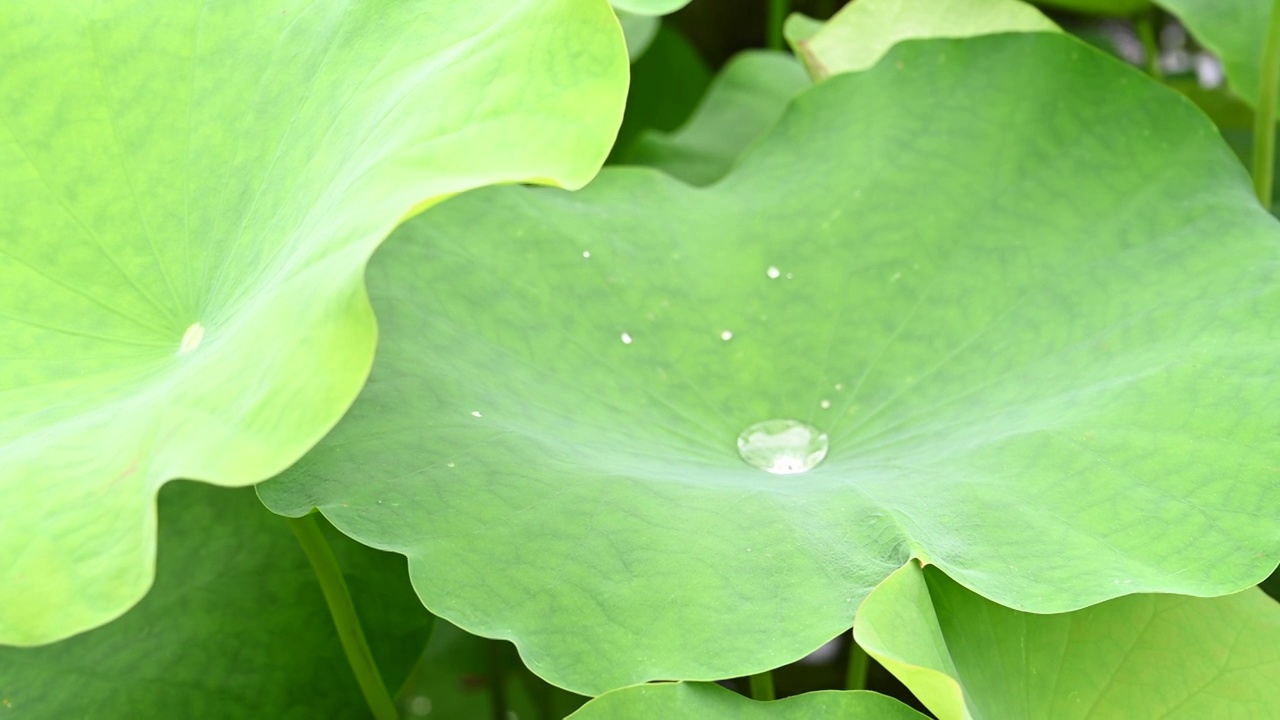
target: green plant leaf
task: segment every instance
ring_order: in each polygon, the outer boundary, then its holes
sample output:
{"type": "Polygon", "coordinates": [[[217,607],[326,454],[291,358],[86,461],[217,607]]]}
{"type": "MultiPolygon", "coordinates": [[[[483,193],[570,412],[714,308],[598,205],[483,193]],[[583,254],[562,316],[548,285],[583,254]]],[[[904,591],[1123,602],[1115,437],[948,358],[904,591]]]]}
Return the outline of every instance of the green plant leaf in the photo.
{"type": "Polygon", "coordinates": [[[755,701],[714,684],[696,683],[658,683],[627,687],[609,692],[589,702],[571,716],[572,720],[648,720],[655,718],[678,720],[751,720],[757,718],[772,720],[827,718],[846,718],[851,720],[921,720],[926,717],[895,699],[868,691],[819,691],[768,702],[755,701]]]}
{"type": "Polygon", "coordinates": [[[659,28],[650,48],[632,65],[631,82],[626,102],[626,111],[609,161],[614,164],[642,132],[649,130],[668,132],[678,128],[693,112],[712,80],[712,72],[688,39],[672,28],[664,25],[659,28]]]}
{"type": "Polygon", "coordinates": [[[1151,0],[1036,0],[1037,5],[1088,14],[1115,16],[1130,16],[1148,10],[1153,6],[1151,0]]]}
{"type": "Polygon", "coordinates": [[[809,89],[724,180],[698,189],[647,168],[609,168],[580,193],[501,187],[459,197],[406,225],[371,264],[369,282],[383,327],[378,363],[362,396],[331,434],[287,473],[258,487],[261,498],[278,513],[297,514],[316,507],[356,540],[408,554],[415,587],[430,610],[474,633],[514,640],[530,668],[557,685],[588,695],[650,679],[707,680],[751,674],[798,659],[844,630],[869,590],[912,557],[926,559],[994,601],[1033,612],[1063,612],[1133,592],[1227,593],[1255,584],[1275,566],[1280,539],[1280,447],[1274,441],[1280,346],[1270,318],[1280,310],[1275,276],[1280,228],[1253,198],[1249,180],[1210,122],[1184,98],[1064,34],[1030,33],[902,44],[872,70],[833,77],[809,89]],[[830,436],[830,454],[807,474],[779,476],[750,467],[737,456],[738,433],[770,417],[803,419],[830,436]]]}
{"type": "Polygon", "coordinates": [[[232,1],[209,6],[110,2],[13,5],[1,12],[0,159],[6,189],[0,216],[0,471],[0,643],[25,645],[49,642],[106,622],[139,600],[152,580],[155,491],[175,476],[232,486],[255,483],[289,466],[333,425],[355,397],[372,361],[376,330],[361,278],[369,254],[402,218],[459,191],[490,183],[525,180],[577,186],[589,180],[606,154],[619,120],[628,67],[616,21],[603,0],[452,3],[406,0],[378,4],[232,1]]]}
{"type": "Polygon", "coordinates": [[[1260,71],[1266,34],[1272,5],[1271,0],[1232,0],[1226,3],[1219,0],[1159,0],[1160,5],[1178,17],[1197,40],[1221,58],[1228,82],[1233,91],[1252,106],[1256,104],[1261,78],[1260,71]]]}
{"type": "Polygon", "coordinates": [[[615,12],[623,30],[629,57],[633,63],[643,55],[653,43],[661,25],[660,19],[656,16],[639,15],[619,10],[615,12]]]}
{"type": "Polygon", "coordinates": [[[656,16],[667,15],[681,9],[688,4],[691,0],[611,0],[612,4],[616,9],[634,14],[656,16]]]}
{"type": "MultiPolygon", "coordinates": [[[[250,489],[229,490],[180,481],[162,490],[159,503],[161,545],[155,587],[132,611],[103,628],[40,648],[0,648],[0,718],[189,718],[193,720],[245,717],[296,718],[361,718],[369,715],[309,563],[285,522],[263,509],[250,489]]],[[[385,678],[393,688],[406,674],[426,639],[432,617],[422,609],[404,577],[404,558],[364,547],[330,530],[329,535],[385,678]]]]}
{"type": "Polygon", "coordinates": [[[588,699],[545,684],[521,667],[510,644],[471,635],[444,621],[437,621],[429,646],[399,694],[404,718],[426,717],[455,718],[488,718],[496,716],[494,674],[502,676],[501,695],[508,710],[520,718],[565,718],[588,699]]]}
{"type": "Polygon", "coordinates": [[[875,64],[896,44],[906,40],[936,38],[961,38],[1007,32],[1059,32],[1057,26],[1034,7],[1019,0],[859,0],[846,5],[820,28],[815,28],[811,19],[797,15],[788,18],[786,33],[796,53],[803,61],[814,79],[819,80],[835,74],[865,70],[875,64]]]}
{"type": "Polygon", "coordinates": [[[1192,718],[1269,717],[1280,704],[1280,686],[1274,682],[1280,667],[1280,605],[1256,588],[1232,595],[1210,599],[1168,595],[1132,595],[1066,614],[1032,615],[1000,606],[972,593],[933,567],[921,568],[913,561],[893,574],[865,600],[854,623],[858,642],[906,685],[941,720],[968,718],[1123,718],[1146,717],[1192,718]]]}
{"type": "Polygon", "coordinates": [[[655,167],[690,184],[705,185],[720,179],[749,145],[757,140],[778,121],[789,102],[810,85],[803,67],[792,55],[778,51],[752,50],[735,55],[716,77],[695,112],[678,130],[668,133],[655,130],[643,131],[615,160],[620,163],[655,167]]]}

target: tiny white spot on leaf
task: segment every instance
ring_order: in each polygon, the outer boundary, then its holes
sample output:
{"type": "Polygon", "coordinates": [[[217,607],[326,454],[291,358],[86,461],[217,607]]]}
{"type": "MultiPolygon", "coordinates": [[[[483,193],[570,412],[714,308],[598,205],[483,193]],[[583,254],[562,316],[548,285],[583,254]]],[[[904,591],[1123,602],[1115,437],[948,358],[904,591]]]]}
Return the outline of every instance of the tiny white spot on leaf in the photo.
{"type": "Polygon", "coordinates": [[[189,326],[185,332],[181,340],[178,355],[185,355],[195,350],[201,343],[205,334],[205,329],[203,325],[197,322],[189,326]]]}

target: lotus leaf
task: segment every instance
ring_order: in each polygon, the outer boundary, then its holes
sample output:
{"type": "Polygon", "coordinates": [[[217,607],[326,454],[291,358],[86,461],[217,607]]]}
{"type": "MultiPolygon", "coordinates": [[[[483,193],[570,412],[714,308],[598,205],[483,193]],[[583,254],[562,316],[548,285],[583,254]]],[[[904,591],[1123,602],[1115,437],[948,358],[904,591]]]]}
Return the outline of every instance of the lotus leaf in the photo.
{"type": "Polygon", "coordinates": [[[152,580],[155,547],[155,492],[167,480],[182,477],[223,485],[253,484],[287,467],[328,431],[355,398],[372,361],[376,330],[362,280],[367,257],[400,220],[454,193],[488,183],[528,181],[580,186],[595,173],[619,123],[627,64],[621,34],[604,0],[323,2],[231,0],[212,4],[68,0],[55,3],[10,3],[0,13],[0,160],[6,188],[0,218],[0,493],[0,643],[26,645],[52,641],[112,620],[140,598],[152,580]]]}
{"type": "Polygon", "coordinates": [[[1269,717],[1280,704],[1280,686],[1274,681],[1280,669],[1280,605],[1256,588],[1228,596],[1208,599],[1171,595],[1133,595],[1066,614],[1034,615],[999,606],[969,591],[932,566],[922,569],[913,562],[896,572],[870,595],[858,612],[854,630],[861,645],[902,680],[942,720],[966,718],[1187,718],[1269,717]]]}
{"type": "Polygon", "coordinates": [[[288,472],[258,487],[267,506],[287,515],[319,508],[340,530],[365,543],[407,554],[415,587],[428,608],[473,633],[514,640],[531,670],[560,686],[589,695],[650,679],[708,680],[755,673],[799,658],[847,628],[865,595],[912,557],[930,562],[986,598],[1020,610],[1060,613],[1139,591],[1219,595],[1254,585],[1275,567],[1280,538],[1280,447],[1274,441],[1280,380],[1280,341],[1270,320],[1279,310],[1280,226],[1255,202],[1246,176],[1211,124],[1184,98],[1062,33],[1027,33],[900,44],[872,70],[833,77],[801,94],[775,128],[718,184],[696,189],[649,168],[611,168],[581,192],[499,187],[459,197],[406,224],[371,264],[369,282],[384,332],[371,382],[335,431],[288,472]],[[768,418],[802,420],[829,438],[829,454],[807,474],[773,475],[742,462],[737,445],[741,431],[768,418]]]}

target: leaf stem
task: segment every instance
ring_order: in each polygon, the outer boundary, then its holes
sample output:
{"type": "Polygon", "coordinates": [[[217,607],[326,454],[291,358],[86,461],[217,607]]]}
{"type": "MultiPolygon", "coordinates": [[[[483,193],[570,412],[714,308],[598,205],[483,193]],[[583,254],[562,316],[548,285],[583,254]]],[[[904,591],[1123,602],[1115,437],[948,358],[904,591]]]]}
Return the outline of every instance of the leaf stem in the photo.
{"type": "Polygon", "coordinates": [[[1159,45],[1156,39],[1155,26],[1155,19],[1157,10],[1153,7],[1141,13],[1134,18],[1134,29],[1143,48],[1147,73],[1156,79],[1162,76],[1159,63],[1159,45]]]}
{"type": "Polygon", "coordinates": [[[338,562],[313,515],[309,514],[300,518],[286,518],[308,558],[322,590],[348,660],[375,720],[395,720],[399,717],[396,707],[382,679],[366,640],[338,562]]]}
{"type": "Polygon", "coordinates": [[[1274,0],[1270,16],[1263,57],[1257,107],[1254,120],[1253,176],[1255,190],[1259,200],[1266,208],[1270,209],[1274,179],[1275,127],[1277,101],[1277,87],[1280,83],[1280,0],[1274,0]]]}
{"type": "Polygon", "coordinates": [[[760,701],[770,701],[775,699],[775,690],[771,670],[749,676],[750,696],[754,699],[760,701]]]}
{"type": "Polygon", "coordinates": [[[866,689],[870,658],[851,635],[848,662],[846,671],[845,690],[859,690],[866,689]]]}
{"type": "Polygon", "coordinates": [[[767,47],[771,49],[780,50],[784,49],[785,45],[783,33],[783,26],[790,9],[790,0],[769,0],[769,7],[767,37],[767,47]]]}

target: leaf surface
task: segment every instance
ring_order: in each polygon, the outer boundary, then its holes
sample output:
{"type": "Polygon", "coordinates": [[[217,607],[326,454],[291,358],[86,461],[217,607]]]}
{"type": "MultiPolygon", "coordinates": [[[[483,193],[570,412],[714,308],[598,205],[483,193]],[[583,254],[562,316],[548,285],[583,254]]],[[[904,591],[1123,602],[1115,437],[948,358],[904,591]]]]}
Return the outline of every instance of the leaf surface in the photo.
{"type": "Polygon", "coordinates": [[[572,720],[647,720],[654,718],[701,720],[808,720],[812,718],[846,718],[850,720],[922,720],[925,716],[896,700],[887,696],[865,691],[844,692],[830,691],[813,692],[769,702],[755,701],[714,684],[660,683],[628,687],[612,691],[590,701],[571,716],[572,720]]]}
{"type": "Polygon", "coordinates": [[[678,129],[669,133],[653,130],[644,131],[616,158],[616,162],[654,167],[693,185],[707,185],[723,177],[745,149],[762,136],[778,121],[789,102],[811,84],[802,66],[791,54],[774,51],[754,50],[740,53],[732,58],[715,78],[693,115],[678,129]]]}
{"type": "Polygon", "coordinates": [[[0,207],[0,496],[0,644],[46,643],[106,622],[137,602],[151,582],[155,547],[154,495],[163,482],[180,476],[228,486],[252,484],[280,472],[327,432],[354,399],[371,365],[376,332],[363,284],[364,265],[376,246],[403,218],[454,193],[494,182],[527,181],[580,185],[594,175],[619,123],[627,62],[617,24],[603,0],[440,2],[232,2],[189,4],[84,1],[10,4],[0,11],[0,173],[5,189],[0,207]]]}
{"type": "Polygon", "coordinates": [[[960,38],[1007,32],[1057,32],[1057,26],[1034,7],[1019,0],[860,0],[848,4],[819,28],[807,17],[794,15],[787,21],[789,41],[816,81],[835,74],[865,70],[878,62],[891,47],[905,40],[936,38],[960,38]]]}
{"type": "Polygon", "coordinates": [[[1230,87],[1251,106],[1256,105],[1261,78],[1261,67],[1268,24],[1273,3],[1268,0],[1232,0],[1228,3],[1217,0],[1159,0],[1158,4],[1177,16],[1201,43],[1221,58],[1230,87]]]}
{"type": "Polygon", "coordinates": [[[994,602],[1036,612],[1064,612],[1137,591],[1219,595],[1255,584],[1275,567],[1280,538],[1280,449],[1274,441],[1280,374],[1277,277],[1280,228],[1254,200],[1248,179],[1211,124],[1182,97],[1063,34],[1032,33],[901,44],[873,70],[832,77],[801,95],[774,129],[718,184],[696,189],[648,168],[610,168],[580,193],[502,187],[462,196],[405,225],[371,265],[370,285],[384,330],[377,366],[361,398],[331,435],[285,474],[258,487],[269,508],[291,515],[319,507],[339,528],[361,541],[408,554],[415,586],[428,608],[473,633],[514,640],[530,668],[555,684],[589,695],[650,679],[708,680],[750,674],[798,659],[847,628],[866,593],[912,557],[928,560],[994,602]],[[775,475],[748,465],[737,455],[739,433],[768,418],[803,420],[830,437],[827,458],[805,474],[775,475]]]}
{"type": "Polygon", "coordinates": [[[940,719],[1033,718],[1267,718],[1280,706],[1280,688],[1274,681],[1280,666],[1280,605],[1256,588],[1228,596],[1209,599],[1170,595],[1132,595],[1066,614],[1034,615],[999,606],[967,590],[934,567],[921,568],[913,561],[892,575],[868,597],[858,613],[854,630],[860,644],[908,686],[940,719]]]}

